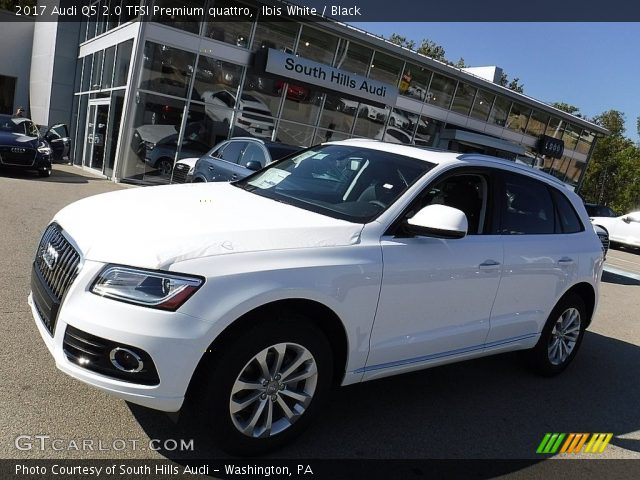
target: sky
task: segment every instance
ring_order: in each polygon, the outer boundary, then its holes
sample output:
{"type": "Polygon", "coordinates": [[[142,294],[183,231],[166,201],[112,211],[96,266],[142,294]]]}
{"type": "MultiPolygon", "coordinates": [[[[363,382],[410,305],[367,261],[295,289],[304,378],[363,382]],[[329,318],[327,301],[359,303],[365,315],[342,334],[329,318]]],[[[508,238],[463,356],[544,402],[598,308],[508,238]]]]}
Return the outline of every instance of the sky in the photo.
{"type": "Polygon", "coordinates": [[[623,111],[626,121],[626,136],[639,143],[636,121],[640,114],[640,23],[451,23],[371,22],[350,24],[366,31],[388,38],[393,32],[419,43],[425,37],[444,47],[447,60],[455,62],[462,56],[468,66],[482,66],[495,65],[502,68],[510,79],[518,77],[523,85],[525,94],[543,102],[564,102],[578,107],[583,115],[590,117],[611,109],[623,111]]]}

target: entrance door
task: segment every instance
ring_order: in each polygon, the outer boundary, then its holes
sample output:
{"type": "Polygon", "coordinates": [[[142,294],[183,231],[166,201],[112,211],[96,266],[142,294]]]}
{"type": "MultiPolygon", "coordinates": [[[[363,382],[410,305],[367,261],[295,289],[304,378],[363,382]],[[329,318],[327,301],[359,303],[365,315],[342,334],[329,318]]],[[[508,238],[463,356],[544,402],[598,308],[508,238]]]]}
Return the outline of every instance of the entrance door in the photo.
{"type": "Polygon", "coordinates": [[[109,100],[101,100],[100,103],[90,103],[88,112],[86,133],[83,162],[83,166],[103,172],[104,163],[105,145],[105,141],[107,137],[107,129],[109,113],[109,100]]]}

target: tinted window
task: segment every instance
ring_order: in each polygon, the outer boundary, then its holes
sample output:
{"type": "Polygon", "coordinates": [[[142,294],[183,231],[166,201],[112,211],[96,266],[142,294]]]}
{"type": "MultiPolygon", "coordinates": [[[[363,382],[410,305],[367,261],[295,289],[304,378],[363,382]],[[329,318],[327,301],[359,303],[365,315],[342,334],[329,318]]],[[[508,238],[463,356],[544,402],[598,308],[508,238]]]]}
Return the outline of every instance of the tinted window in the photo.
{"type": "Polygon", "coordinates": [[[553,234],[555,230],[554,226],[555,220],[553,203],[548,189],[545,184],[530,178],[518,175],[508,174],[505,177],[505,190],[500,202],[501,216],[501,234],[553,234]]]}
{"type": "Polygon", "coordinates": [[[239,158],[242,151],[246,145],[246,142],[230,142],[224,149],[219,157],[229,162],[234,163],[238,163],[239,158]]]}
{"type": "Polygon", "coordinates": [[[283,158],[302,149],[303,148],[284,145],[274,144],[276,145],[268,145],[267,148],[270,154],[272,161],[283,158]]]}
{"type": "Polygon", "coordinates": [[[260,163],[263,168],[267,162],[264,151],[261,146],[251,143],[247,147],[243,155],[241,164],[245,165],[250,161],[256,161],[260,163]]]}
{"type": "Polygon", "coordinates": [[[557,208],[560,230],[558,233],[575,233],[583,230],[583,225],[574,209],[564,194],[555,190],[552,190],[555,203],[557,208]]]}

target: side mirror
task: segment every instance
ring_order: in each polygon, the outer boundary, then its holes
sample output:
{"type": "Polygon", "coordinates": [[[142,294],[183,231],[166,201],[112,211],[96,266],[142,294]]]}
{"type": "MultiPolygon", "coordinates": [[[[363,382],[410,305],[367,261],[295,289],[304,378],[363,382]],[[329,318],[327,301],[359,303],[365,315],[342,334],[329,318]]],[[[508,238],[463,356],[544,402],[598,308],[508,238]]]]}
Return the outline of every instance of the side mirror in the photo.
{"type": "Polygon", "coordinates": [[[261,169],[262,167],[261,163],[257,161],[248,161],[245,165],[246,168],[253,171],[257,171],[261,169]]]}
{"type": "Polygon", "coordinates": [[[459,239],[465,237],[468,231],[468,222],[466,216],[462,211],[455,208],[443,205],[436,204],[426,206],[419,211],[411,218],[407,220],[405,226],[408,231],[414,235],[448,239],[459,239]]]}

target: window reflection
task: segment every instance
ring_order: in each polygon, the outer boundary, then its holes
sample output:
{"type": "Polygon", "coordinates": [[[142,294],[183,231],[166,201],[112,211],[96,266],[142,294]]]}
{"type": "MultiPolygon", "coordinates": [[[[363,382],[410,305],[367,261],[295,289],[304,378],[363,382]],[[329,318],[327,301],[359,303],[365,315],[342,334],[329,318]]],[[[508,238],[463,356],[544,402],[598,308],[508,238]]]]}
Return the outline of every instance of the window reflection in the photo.
{"type": "Polygon", "coordinates": [[[586,163],[572,158],[569,162],[564,181],[569,184],[575,186],[579,183],[581,177],[584,172],[586,163]]]}
{"type": "Polygon", "coordinates": [[[278,80],[275,85],[278,92],[285,91],[285,100],[281,116],[281,118],[298,122],[315,125],[320,111],[320,101],[322,94],[305,86],[300,85],[282,80],[278,80]]]}
{"type": "Polygon", "coordinates": [[[395,87],[398,83],[400,75],[402,71],[404,62],[398,58],[376,51],[373,58],[369,75],[370,78],[389,84],[395,87]]]}
{"type": "Polygon", "coordinates": [[[560,119],[556,117],[551,117],[546,131],[546,135],[552,136],[552,137],[557,139],[561,139],[564,132],[564,122],[560,119]]]}
{"type": "MultiPolygon", "coordinates": [[[[221,21],[220,19],[209,16],[209,8],[207,8],[207,15],[204,30],[204,35],[209,38],[248,49],[253,22],[245,19],[246,17],[237,18],[225,16],[226,21],[221,21]]],[[[257,15],[257,9],[233,0],[209,0],[207,7],[226,8],[240,7],[243,8],[249,8],[255,19],[257,15]]]]}
{"type": "Polygon", "coordinates": [[[424,102],[427,96],[427,91],[431,78],[432,72],[422,67],[419,67],[413,64],[407,63],[405,66],[400,82],[399,93],[416,99],[424,102]]]}
{"type": "Polygon", "coordinates": [[[348,134],[329,129],[317,129],[316,133],[312,144],[317,144],[330,141],[335,141],[344,140],[349,138],[348,134]]]}
{"type": "Polygon", "coordinates": [[[301,146],[311,146],[313,139],[314,128],[310,126],[307,126],[285,121],[280,121],[278,127],[275,138],[276,141],[292,145],[301,146]]]}
{"type": "Polygon", "coordinates": [[[476,88],[459,81],[451,109],[456,112],[466,116],[468,116],[471,110],[475,97],[477,89],[476,88]]]}
{"type": "Polygon", "coordinates": [[[183,51],[176,48],[151,42],[146,42],[143,57],[143,69],[140,88],[183,98],[187,97],[189,84],[194,71],[195,54],[183,51]]]}
{"type": "MultiPolygon", "coordinates": [[[[152,21],[183,30],[192,33],[199,33],[201,21],[196,21],[195,17],[191,15],[176,15],[170,16],[166,14],[159,14],[151,19],[152,21]]],[[[184,8],[188,12],[189,8],[205,8],[205,0],[155,0],[155,6],[166,8],[184,8]]]]}
{"type": "Polygon", "coordinates": [[[581,128],[576,126],[572,124],[567,124],[564,132],[562,138],[566,150],[572,150],[576,147],[581,130],[581,128]]]}
{"type": "Polygon", "coordinates": [[[374,106],[369,104],[361,103],[358,110],[358,115],[355,122],[354,135],[369,138],[382,139],[384,134],[384,126],[390,111],[389,107],[384,107],[374,106]]]}
{"type": "Polygon", "coordinates": [[[434,74],[432,79],[428,97],[426,101],[432,105],[448,109],[451,104],[456,84],[456,82],[452,79],[438,74],[434,74]]]}
{"type": "Polygon", "coordinates": [[[388,123],[383,136],[378,135],[376,138],[377,139],[394,143],[409,144],[413,143],[413,135],[419,116],[399,109],[393,109],[390,114],[388,123]]]}
{"type": "Polygon", "coordinates": [[[531,109],[520,104],[514,102],[512,106],[511,110],[508,116],[506,127],[514,131],[518,131],[524,133],[527,125],[528,119],[531,113],[531,109]]]}
{"type": "Polygon", "coordinates": [[[252,46],[252,51],[256,52],[260,50],[271,48],[284,51],[288,53],[293,53],[293,49],[300,25],[294,22],[275,22],[259,21],[257,23],[255,35],[252,46]]]}
{"type": "Polygon", "coordinates": [[[595,137],[594,133],[584,128],[581,135],[577,145],[576,150],[577,151],[584,154],[588,154],[590,150],[595,137]]]}
{"type": "Polygon", "coordinates": [[[526,128],[526,133],[532,136],[537,137],[544,134],[546,129],[546,126],[549,120],[549,115],[538,111],[534,110],[531,115],[529,122],[526,128]]]}
{"type": "Polygon", "coordinates": [[[128,40],[117,45],[113,87],[121,86],[126,86],[128,78],[133,40],[128,40]]]}
{"type": "Polygon", "coordinates": [[[338,54],[335,67],[350,72],[365,76],[367,73],[371,64],[373,50],[353,42],[347,40],[341,39],[338,48],[338,54]]]}
{"type": "Polygon", "coordinates": [[[327,94],[325,100],[321,118],[319,125],[333,131],[349,133],[353,125],[354,119],[357,112],[359,103],[356,101],[329,94],[327,94]]]}
{"type": "Polygon", "coordinates": [[[422,114],[417,121],[415,133],[414,144],[421,146],[428,146],[432,147],[437,146],[440,132],[444,127],[444,123],[423,115],[422,114]]]}
{"type": "Polygon", "coordinates": [[[507,116],[509,112],[511,105],[511,101],[503,97],[498,96],[495,100],[492,108],[490,113],[489,122],[503,127],[506,125],[507,116]]]}
{"type": "Polygon", "coordinates": [[[297,54],[302,57],[332,66],[338,42],[337,37],[318,30],[307,25],[303,25],[300,39],[298,45],[297,54]]]}
{"type": "Polygon", "coordinates": [[[471,117],[472,117],[485,122],[488,120],[492,105],[496,97],[495,95],[488,92],[482,90],[478,90],[471,112],[471,117]]]}

